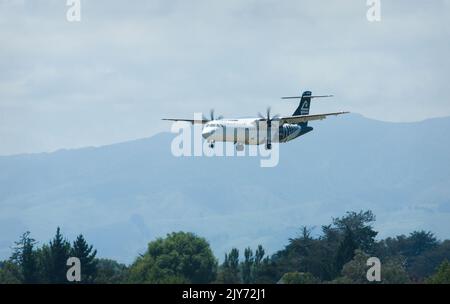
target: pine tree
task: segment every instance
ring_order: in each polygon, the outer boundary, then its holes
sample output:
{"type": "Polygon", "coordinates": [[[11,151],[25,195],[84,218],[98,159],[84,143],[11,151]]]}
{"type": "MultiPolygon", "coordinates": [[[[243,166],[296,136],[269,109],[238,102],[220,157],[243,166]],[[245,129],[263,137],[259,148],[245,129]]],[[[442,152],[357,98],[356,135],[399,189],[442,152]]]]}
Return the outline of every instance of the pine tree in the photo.
{"type": "Polygon", "coordinates": [[[93,249],[92,245],[89,246],[81,233],[76,239],[73,244],[71,251],[71,256],[76,257],[80,259],[81,267],[81,281],[85,283],[92,283],[95,279],[97,268],[97,262],[95,258],[97,251],[93,249]]]}
{"type": "Polygon", "coordinates": [[[50,243],[48,249],[48,253],[46,258],[49,259],[48,264],[48,271],[47,275],[50,283],[67,283],[66,273],[68,268],[66,264],[69,257],[71,248],[69,242],[63,238],[63,237],[58,226],[56,234],[54,238],[50,243]]]}
{"type": "Polygon", "coordinates": [[[15,246],[11,260],[15,262],[20,268],[22,276],[23,283],[27,284],[38,283],[38,275],[37,256],[34,247],[36,243],[34,239],[30,237],[30,232],[28,231],[23,234],[18,242],[15,242],[16,248],[15,246]]]}

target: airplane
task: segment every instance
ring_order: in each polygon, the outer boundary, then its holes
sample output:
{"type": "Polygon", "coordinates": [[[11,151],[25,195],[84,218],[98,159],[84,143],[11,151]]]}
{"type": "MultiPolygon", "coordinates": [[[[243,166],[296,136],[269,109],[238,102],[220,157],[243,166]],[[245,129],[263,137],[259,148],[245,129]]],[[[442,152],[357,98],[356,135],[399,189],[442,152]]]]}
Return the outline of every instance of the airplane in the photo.
{"type": "Polygon", "coordinates": [[[207,140],[210,148],[214,148],[215,142],[233,142],[236,146],[236,151],[244,151],[244,145],[258,145],[265,144],[266,149],[270,151],[273,142],[285,143],[312,131],[312,127],[307,125],[309,121],[324,119],[329,116],[335,116],[350,113],[348,112],[336,112],[310,115],[309,113],[311,100],[317,98],[331,97],[334,95],[318,95],[314,96],[311,91],[306,91],[300,96],[296,96],[282,97],[282,99],[300,99],[299,105],[292,116],[282,116],[276,115],[272,117],[268,107],[266,117],[258,113],[258,117],[254,118],[244,118],[226,119],[221,116],[215,118],[213,109],[210,113],[210,120],[204,117],[200,120],[187,119],[165,118],[162,120],[173,121],[180,121],[189,122],[192,124],[203,124],[202,137],[207,140]],[[276,126],[275,130],[272,130],[272,125],[275,121],[276,126]]]}

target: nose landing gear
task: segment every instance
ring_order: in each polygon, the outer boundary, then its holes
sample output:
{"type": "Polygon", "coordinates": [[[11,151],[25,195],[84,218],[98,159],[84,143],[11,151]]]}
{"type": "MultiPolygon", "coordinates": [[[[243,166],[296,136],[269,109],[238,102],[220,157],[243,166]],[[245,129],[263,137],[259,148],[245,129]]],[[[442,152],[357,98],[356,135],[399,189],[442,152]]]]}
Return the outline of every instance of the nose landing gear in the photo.
{"type": "Polygon", "coordinates": [[[209,142],[209,146],[212,150],[213,149],[215,145],[215,141],[213,140],[209,142]]]}

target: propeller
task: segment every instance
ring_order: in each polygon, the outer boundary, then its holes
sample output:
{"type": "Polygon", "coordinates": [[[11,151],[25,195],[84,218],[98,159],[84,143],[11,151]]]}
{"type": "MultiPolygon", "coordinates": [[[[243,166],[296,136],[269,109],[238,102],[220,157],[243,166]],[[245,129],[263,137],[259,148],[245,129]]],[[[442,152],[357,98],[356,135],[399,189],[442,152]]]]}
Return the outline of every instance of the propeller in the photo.
{"type": "Polygon", "coordinates": [[[266,116],[264,116],[260,113],[258,113],[258,116],[262,119],[266,121],[267,125],[267,129],[266,146],[267,149],[271,149],[271,133],[272,121],[280,119],[278,114],[271,117],[270,111],[271,113],[271,109],[272,108],[268,107],[266,112],[266,116]]]}
{"type": "MultiPolygon", "coordinates": [[[[211,109],[210,112],[210,119],[208,119],[212,121],[215,120],[219,120],[223,118],[223,116],[221,115],[216,118],[215,119],[214,111],[215,113],[214,109],[211,109]]],[[[207,117],[206,119],[204,115],[203,118],[204,120],[208,120],[207,117]]]]}

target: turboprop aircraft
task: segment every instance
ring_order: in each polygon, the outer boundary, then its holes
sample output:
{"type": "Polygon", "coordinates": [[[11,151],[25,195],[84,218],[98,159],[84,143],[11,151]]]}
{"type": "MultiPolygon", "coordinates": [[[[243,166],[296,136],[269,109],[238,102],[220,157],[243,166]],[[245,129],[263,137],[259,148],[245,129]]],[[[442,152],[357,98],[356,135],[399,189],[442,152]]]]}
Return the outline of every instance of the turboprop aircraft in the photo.
{"type": "Polygon", "coordinates": [[[311,100],[316,98],[331,97],[333,95],[312,95],[311,91],[306,91],[300,96],[296,96],[282,97],[282,99],[300,99],[299,105],[292,116],[271,116],[269,107],[265,116],[258,113],[258,117],[252,118],[242,118],[226,119],[221,116],[214,118],[214,110],[211,110],[210,119],[204,117],[200,120],[188,119],[164,118],[163,120],[174,121],[183,121],[203,125],[202,133],[202,137],[206,139],[211,149],[214,148],[215,142],[233,142],[236,146],[236,151],[242,151],[245,145],[256,145],[265,144],[266,149],[270,150],[273,142],[285,143],[314,130],[311,126],[307,126],[309,121],[324,119],[329,116],[334,116],[348,113],[350,112],[340,112],[317,114],[310,115],[309,113],[311,100]]]}

